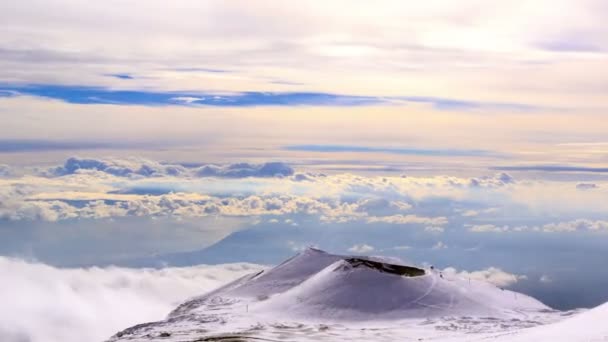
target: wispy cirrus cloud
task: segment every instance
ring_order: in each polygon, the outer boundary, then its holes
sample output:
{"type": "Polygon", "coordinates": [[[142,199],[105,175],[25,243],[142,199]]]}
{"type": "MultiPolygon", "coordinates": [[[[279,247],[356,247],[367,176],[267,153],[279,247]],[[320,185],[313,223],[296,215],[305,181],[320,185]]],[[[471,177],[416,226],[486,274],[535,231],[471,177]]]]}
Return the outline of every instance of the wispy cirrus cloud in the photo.
{"type": "Polygon", "coordinates": [[[83,150],[116,149],[139,148],[154,148],[155,144],[151,143],[120,142],[81,140],[54,140],[32,139],[0,139],[0,153],[34,152],[35,151],[42,152],[46,151],[83,150]]]}
{"type": "Polygon", "coordinates": [[[501,154],[499,153],[491,151],[474,149],[470,150],[448,149],[409,148],[407,147],[379,147],[367,146],[345,145],[315,145],[292,145],[283,147],[285,150],[294,151],[319,152],[334,153],[354,152],[359,153],[382,153],[404,155],[435,156],[496,156],[501,154]]]}
{"type": "Polygon", "coordinates": [[[523,165],[519,166],[504,166],[492,167],[496,170],[507,171],[528,171],[551,172],[578,172],[601,173],[608,173],[608,167],[589,167],[585,166],[563,165],[523,165]]]}

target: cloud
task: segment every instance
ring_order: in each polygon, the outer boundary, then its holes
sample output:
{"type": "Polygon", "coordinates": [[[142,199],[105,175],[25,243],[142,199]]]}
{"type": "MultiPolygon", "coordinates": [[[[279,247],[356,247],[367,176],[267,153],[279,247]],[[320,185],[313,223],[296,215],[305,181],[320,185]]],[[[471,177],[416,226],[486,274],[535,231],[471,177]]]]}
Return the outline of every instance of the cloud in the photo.
{"type": "Polygon", "coordinates": [[[597,189],[598,187],[598,185],[593,183],[580,183],[576,185],[576,188],[579,190],[588,190],[597,189]]]}
{"type": "Polygon", "coordinates": [[[448,249],[447,248],[449,247],[442,241],[438,241],[436,244],[431,247],[431,249],[436,250],[448,249]]]}
{"type": "Polygon", "coordinates": [[[8,165],[2,164],[0,164],[0,177],[9,177],[15,174],[13,168],[8,165]]]}
{"type": "Polygon", "coordinates": [[[486,176],[479,178],[471,178],[468,184],[472,187],[498,187],[507,185],[512,184],[516,182],[515,178],[510,175],[506,173],[502,172],[495,175],[491,177],[486,176]]]}
{"type": "MultiPolygon", "coordinates": [[[[297,214],[319,216],[323,222],[347,222],[355,220],[365,220],[369,215],[365,207],[367,202],[363,200],[352,203],[342,202],[337,198],[322,198],[284,194],[280,195],[276,194],[213,196],[182,192],[161,193],[154,195],[123,194],[119,193],[93,194],[89,198],[87,194],[70,193],[66,196],[67,192],[54,195],[36,196],[19,200],[27,193],[17,196],[13,191],[0,197],[0,219],[15,221],[24,220],[58,221],[79,218],[99,219],[104,218],[136,216],[185,218],[211,216],[251,217],[267,215],[279,216],[297,214]]],[[[417,224],[442,224],[446,218],[436,219],[411,215],[405,216],[401,215],[396,217],[385,217],[386,223],[417,224]]],[[[389,201],[388,208],[392,210],[400,210],[401,203],[393,207],[389,201]]],[[[370,220],[382,220],[382,217],[370,216],[370,220]]],[[[291,218],[286,223],[297,225],[291,218]]]]}
{"type": "Polygon", "coordinates": [[[351,152],[362,153],[382,153],[404,155],[437,156],[483,156],[496,155],[496,153],[490,151],[482,150],[433,149],[411,148],[382,147],[360,146],[333,145],[292,145],[284,147],[284,149],[290,151],[322,152],[325,153],[347,153],[351,152]]]}
{"type": "Polygon", "coordinates": [[[441,226],[426,226],[424,229],[424,231],[431,233],[441,233],[445,232],[445,228],[441,226]]]}
{"type": "Polygon", "coordinates": [[[315,244],[311,243],[301,243],[293,241],[289,240],[291,241],[286,242],[289,248],[292,252],[296,252],[298,253],[303,251],[307,249],[308,248],[317,248],[319,247],[315,244]]]}
{"type": "Polygon", "coordinates": [[[474,217],[479,215],[479,211],[475,210],[467,210],[461,213],[463,214],[460,214],[464,217],[474,217]]]}
{"type": "Polygon", "coordinates": [[[404,225],[411,224],[416,224],[431,225],[440,226],[445,225],[449,222],[446,217],[425,217],[414,215],[405,215],[397,214],[399,215],[384,216],[380,217],[376,216],[371,216],[366,219],[367,223],[377,223],[400,224],[404,225]]]}
{"type": "Polygon", "coordinates": [[[484,224],[482,225],[473,225],[468,228],[469,231],[472,232],[476,233],[491,232],[497,233],[509,231],[510,228],[507,226],[500,227],[492,224],[484,224]]]}
{"type": "Polygon", "coordinates": [[[498,208],[485,208],[487,209],[479,210],[475,210],[471,209],[462,211],[463,210],[459,210],[456,212],[460,212],[462,217],[475,217],[479,216],[483,214],[490,214],[498,212],[498,208]]]}
{"type": "Polygon", "coordinates": [[[518,275],[509,273],[504,271],[499,268],[493,267],[483,270],[470,272],[466,271],[459,271],[454,268],[450,267],[442,271],[447,277],[456,277],[488,282],[499,287],[508,287],[518,282],[518,281],[527,279],[526,275],[518,275]]]}
{"type": "Polygon", "coordinates": [[[435,108],[439,110],[467,111],[474,110],[498,110],[516,112],[525,112],[538,110],[541,108],[531,105],[516,103],[510,103],[488,102],[452,99],[447,98],[429,97],[419,96],[417,97],[412,96],[401,98],[405,101],[417,103],[431,104],[435,108]]]}
{"type": "Polygon", "coordinates": [[[162,319],[178,304],[192,296],[202,294],[241,276],[261,270],[261,266],[249,264],[233,264],[210,266],[197,266],[185,268],[145,269],[132,269],[112,267],[104,268],[69,269],[56,268],[38,263],[0,257],[0,300],[3,304],[0,310],[0,340],[7,342],[66,342],[101,341],[108,338],[117,331],[138,323],[162,319]]]}
{"type": "Polygon", "coordinates": [[[571,224],[547,221],[545,211],[563,213],[565,223],[572,217],[598,217],[608,209],[603,198],[605,194],[600,182],[595,191],[577,191],[575,182],[555,182],[515,179],[506,173],[470,178],[447,176],[422,177],[370,176],[341,173],[329,175],[303,171],[296,172],[290,165],[281,162],[214,164],[161,162],[140,158],[84,158],[72,157],[59,167],[20,167],[18,175],[0,178],[0,219],[9,220],[54,221],[127,217],[153,217],[188,218],[225,216],[267,220],[276,216],[281,222],[290,218],[302,224],[299,218],[279,216],[304,215],[326,224],[356,223],[416,226],[431,234],[463,228],[476,233],[531,231],[581,231],[586,229],[571,229],[571,224]],[[512,222],[508,217],[526,214],[527,222],[512,222]],[[493,222],[498,219],[495,211],[500,211],[503,222],[493,222]]]}
{"type": "Polygon", "coordinates": [[[195,175],[202,177],[228,177],[233,178],[256,177],[282,177],[294,175],[294,170],[287,164],[279,162],[266,162],[268,163],[259,164],[239,163],[222,166],[212,165],[206,165],[201,167],[195,171],[195,175]]]}
{"type": "Polygon", "coordinates": [[[530,165],[528,166],[505,166],[493,167],[497,170],[512,171],[529,171],[552,172],[579,172],[602,173],[608,173],[608,168],[602,167],[587,167],[583,166],[561,165],[530,165]]]}
{"type": "Polygon", "coordinates": [[[71,175],[79,172],[88,170],[104,172],[114,176],[125,177],[139,176],[146,177],[174,176],[189,175],[201,177],[222,177],[235,178],[258,177],[282,177],[294,175],[294,170],[288,164],[279,162],[268,162],[261,164],[240,163],[224,165],[220,165],[210,164],[197,167],[185,167],[179,164],[163,164],[153,161],[141,159],[100,159],[71,157],[61,166],[54,168],[49,171],[49,175],[60,176],[71,175]]]}
{"type": "Polygon", "coordinates": [[[113,142],[94,141],[86,140],[74,141],[51,140],[29,139],[0,139],[0,152],[5,153],[30,152],[35,152],[73,150],[88,150],[111,149],[142,148],[144,144],[113,142]]]}
{"type": "Polygon", "coordinates": [[[577,53],[600,53],[605,51],[601,46],[585,40],[586,36],[585,34],[572,34],[569,36],[563,36],[557,39],[547,40],[539,43],[536,45],[542,49],[554,52],[577,53]]]}
{"type": "Polygon", "coordinates": [[[608,221],[596,220],[580,219],[571,221],[546,224],[542,226],[542,231],[547,232],[565,232],[588,231],[601,231],[608,232],[608,221]]]}
{"type": "Polygon", "coordinates": [[[608,232],[608,221],[600,220],[578,219],[576,220],[557,222],[553,222],[540,225],[533,225],[529,226],[525,225],[516,226],[512,227],[508,225],[497,226],[493,224],[467,225],[469,231],[476,233],[492,233],[515,232],[528,232],[561,233],[567,233],[591,231],[600,232],[608,232]]]}
{"type": "Polygon", "coordinates": [[[360,254],[366,254],[374,251],[375,249],[374,247],[366,244],[356,244],[348,249],[348,251],[353,253],[360,254]]]}

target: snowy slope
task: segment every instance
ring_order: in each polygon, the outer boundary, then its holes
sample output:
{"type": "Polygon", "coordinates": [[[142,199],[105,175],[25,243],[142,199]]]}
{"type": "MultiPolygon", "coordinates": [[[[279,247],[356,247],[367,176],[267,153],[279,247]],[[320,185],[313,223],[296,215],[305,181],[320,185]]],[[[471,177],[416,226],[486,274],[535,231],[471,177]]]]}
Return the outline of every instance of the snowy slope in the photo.
{"type": "Polygon", "coordinates": [[[593,342],[608,341],[608,303],[600,306],[554,324],[550,324],[507,334],[496,340],[502,342],[511,341],[515,342],[534,341],[544,341],[561,342],[584,341],[593,342]]]}
{"type": "Polygon", "coordinates": [[[109,341],[203,341],[209,338],[226,338],[231,336],[240,340],[247,338],[266,339],[307,340],[401,340],[405,338],[440,339],[454,341],[468,341],[480,338],[505,338],[505,334],[520,329],[558,321],[563,318],[563,313],[555,312],[536,300],[525,295],[497,288],[491,284],[440,275],[436,271],[400,265],[386,259],[340,256],[313,249],[309,249],[271,269],[243,277],[212,292],[188,301],[171,312],[165,321],[149,323],[131,328],[117,334],[109,341]]]}

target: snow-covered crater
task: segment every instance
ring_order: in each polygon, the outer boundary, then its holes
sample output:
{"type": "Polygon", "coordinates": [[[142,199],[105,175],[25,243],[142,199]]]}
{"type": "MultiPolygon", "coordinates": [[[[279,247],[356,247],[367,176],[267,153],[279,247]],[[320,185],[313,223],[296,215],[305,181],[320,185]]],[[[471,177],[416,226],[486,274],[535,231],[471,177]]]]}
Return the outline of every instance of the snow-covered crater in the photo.
{"type": "Polygon", "coordinates": [[[392,340],[415,336],[420,340],[431,338],[468,341],[494,334],[514,331],[560,320],[566,314],[554,311],[535,299],[523,294],[498,288],[488,283],[444,275],[437,271],[399,264],[387,259],[335,255],[310,248],[273,268],[243,277],[216,290],[185,302],[168,315],[165,321],[142,324],[118,333],[108,341],[161,341],[259,340],[362,340],[392,340]]]}

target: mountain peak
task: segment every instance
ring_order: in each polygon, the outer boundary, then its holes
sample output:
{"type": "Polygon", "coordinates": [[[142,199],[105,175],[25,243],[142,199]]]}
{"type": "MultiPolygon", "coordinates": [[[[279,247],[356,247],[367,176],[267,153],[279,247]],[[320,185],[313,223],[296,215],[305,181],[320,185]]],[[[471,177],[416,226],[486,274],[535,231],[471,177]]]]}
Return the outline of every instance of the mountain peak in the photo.
{"type": "Polygon", "coordinates": [[[314,248],[308,248],[302,252],[271,269],[241,278],[214,291],[180,305],[166,320],[133,327],[114,336],[110,341],[145,341],[154,340],[153,336],[180,336],[180,341],[197,341],[206,336],[207,331],[230,331],[251,329],[251,322],[270,327],[285,321],[301,324],[347,324],[351,322],[386,322],[408,320],[440,319],[444,317],[486,317],[519,321],[528,319],[532,313],[546,312],[549,308],[532,298],[521,294],[497,288],[491,284],[441,276],[430,270],[383,261],[389,259],[336,255],[314,248]]]}

